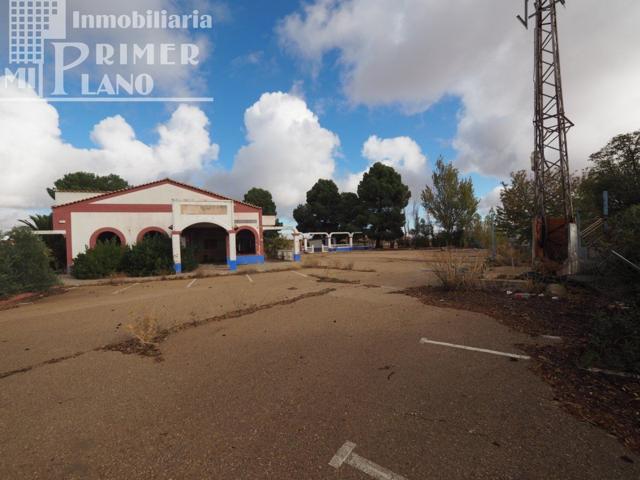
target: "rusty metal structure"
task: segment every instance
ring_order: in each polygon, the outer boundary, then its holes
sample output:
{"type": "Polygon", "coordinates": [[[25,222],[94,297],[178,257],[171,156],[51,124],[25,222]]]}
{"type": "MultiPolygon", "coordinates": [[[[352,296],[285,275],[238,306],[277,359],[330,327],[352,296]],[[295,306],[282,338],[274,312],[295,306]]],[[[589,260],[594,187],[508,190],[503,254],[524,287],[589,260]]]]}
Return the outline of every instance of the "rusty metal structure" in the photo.
{"type": "Polygon", "coordinates": [[[530,7],[530,0],[524,0],[524,16],[516,16],[528,30],[530,23],[535,23],[534,57],[535,113],[534,123],[535,131],[534,151],[532,155],[532,169],[535,175],[535,209],[536,213],[533,252],[534,260],[546,258],[558,261],[563,261],[570,257],[570,238],[569,227],[574,222],[567,142],[567,133],[574,124],[565,116],[560,61],[557,16],[557,3],[565,5],[565,0],[533,0],[533,11],[530,7]]]}

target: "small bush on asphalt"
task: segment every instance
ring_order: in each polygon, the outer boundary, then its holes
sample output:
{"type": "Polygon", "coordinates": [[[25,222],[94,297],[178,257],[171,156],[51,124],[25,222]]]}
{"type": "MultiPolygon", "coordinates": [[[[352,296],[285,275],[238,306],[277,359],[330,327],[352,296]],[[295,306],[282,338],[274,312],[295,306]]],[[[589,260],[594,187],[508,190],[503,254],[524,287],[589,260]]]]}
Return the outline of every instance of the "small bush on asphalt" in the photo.
{"type": "Polygon", "coordinates": [[[45,291],[58,283],[58,279],[51,268],[51,262],[50,251],[42,240],[25,227],[14,228],[3,240],[0,233],[0,298],[17,293],[28,292],[38,292],[45,291]]]}
{"type": "Polygon", "coordinates": [[[590,367],[596,367],[633,373],[640,374],[640,301],[624,310],[617,310],[598,314],[593,317],[589,326],[587,345],[581,359],[583,364],[590,367]]]}
{"type": "Polygon", "coordinates": [[[163,235],[156,235],[144,239],[131,247],[126,249],[122,257],[121,264],[121,270],[130,276],[137,277],[156,276],[173,273],[174,269],[173,262],[171,239],[163,235]]]}
{"type": "Polygon", "coordinates": [[[88,250],[84,253],[79,254],[74,260],[71,270],[71,274],[78,279],[93,279],[104,278],[114,274],[119,270],[121,265],[123,256],[125,252],[125,248],[112,239],[105,242],[98,242],[94,248],[88,250]]]}
{"type": "Polygon", "coordinates": [[[127,328],[132,335],[143,345],[153,345],[160,332],[159,325],[157,319],[149,315],[145,315],[134,323],[127,326],[127,328]]]}

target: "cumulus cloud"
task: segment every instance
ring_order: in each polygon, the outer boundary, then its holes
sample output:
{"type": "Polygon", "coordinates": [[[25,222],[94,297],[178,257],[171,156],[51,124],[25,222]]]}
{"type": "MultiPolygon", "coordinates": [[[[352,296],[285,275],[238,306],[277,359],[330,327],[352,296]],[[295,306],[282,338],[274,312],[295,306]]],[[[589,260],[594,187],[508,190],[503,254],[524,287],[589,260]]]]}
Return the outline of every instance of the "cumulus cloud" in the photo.
{"type": "Polygon", "coordinates": [[[158,142],[152,145],[146,144],[137,139],[133,128],[119,115],[104,119],[94,127],[90,136],[97,148],[85,149],[76,148],[62,140],[59,124],[59,116],[56,109],[38,96],[32,89],[18,88],[18,82],[10,77],[0,77],[0,157],[3,173],[0,182],[0,227],[5,229],[30,210],[48,208],[51,202],[45,190],[57,179],[66,173],[81,170],[103,174],[116,173],[133,183],[155,180],[164,176],[183,176],[198,171],[218,157],[218,146],[210,142],[207,117],[199,108],[181,104],[172,114],[168,121],[157,126],[158,142]],[[14,101],[1,101],[9,97],[14,101]],[[24,101],[15,101],[17,97],[24,101]]]}
{"type": "Polygon", "coordinates": [[[304,100],[290,93],[275,92],[263,94],[257,102],[246,110],[244,117],[247,142],[237,153],[231,172],[218,172],[209,182],[213,188],[221,189],[223,186],[229,192],[239,197],[251,187],[265,188],[271,192],[281,214],[290,215],[293,208],[305,199],[305,194],[319,178],[333,178],[335,167],[335,156],[341,142],[337,135],[321,126],[318,118],[308,107],[304,100]]]}
{"type": "Polygon", "coordinates": [[[502,185],[496,187],[492,190],[488,192],[485,196],[481,198],[478,206],[478,210],[480,214],[484,216],[488,214],[492,207],[494,210],[501,204],[500,195],[503,189],[502,185]]]}
{"type": "MultiPolygon", "coordinates": [[[[448,94],[458,96],[463,104],[454,145],[458,152],[457,165],[466,171],[475,171],[504,178],[512,170],[527,167],[532,144],[532,66],[533,34],[522,29],[514,17],[521,5],[510,0],[456,0],[445,2],[438,0],[315,0],[284,19],[277,28],[283,45],[317,69],[321,68],[324,55],[337,50],[346,95],[352,103],[372,106],[397,105],[407,112],[423,111],[448,94]]],[[[615,134],[636,129],[640,123],[640,37],[637,20],[640,15],[640,3],[632,0],[609,2],[582,0],[560,10],[561,46],[567,115],[577,124],[569,138],[573,170],[583,167],[589,154],[596,150],[615,134]]]]}
{"type": "MultiPolygon", "coordinates": [[[[364,144],[362,150],[362,156],[370,162],[369,167],[375,163],[379,162],[392,167],[401,174],[403,182],[411,188],[412,198],[419,198],[421,192],[430,180],[430,170],[427,160],[420,147],[414,140],[407,136],[383,139],[373,135],[364,144]]],[[[355,192],[367,169],[361,172],[349,175],[341,182],[343,189],[355,192]]]]}

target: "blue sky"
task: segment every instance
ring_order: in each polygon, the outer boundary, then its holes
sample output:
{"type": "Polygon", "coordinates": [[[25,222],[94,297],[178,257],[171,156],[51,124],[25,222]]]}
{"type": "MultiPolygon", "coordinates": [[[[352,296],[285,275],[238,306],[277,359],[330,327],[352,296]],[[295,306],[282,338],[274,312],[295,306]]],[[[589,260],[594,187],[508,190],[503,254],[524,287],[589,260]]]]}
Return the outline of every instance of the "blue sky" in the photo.
{"type": "MultiPolygon", "coordinates": [[[[189,13],[195,8],[215,16],[213,30],[186,32],[181,38],[152,33],[138,39],[135,32],[108,32],[102,37],[85,37],[75,31],[70,40],[92,42],[194,41],[200,44],[204,57],[198,70],[167,80],[170,95],[171,83],[192,89],[194,94],[214,97],[215,101],[184,108],[172,103],[41,103],[24,109],[0,102],[0,145],[8,173],[0,201],[0,224],[5,227],[26,212],[46,209],[49,201],[42,190],[68,170],[112,171],[136,183],[168,175],[237,196],[253,185],[273,190],[281,210],[290,211],[318,177],[332,177],[343,188],[353,187],[355,179],[377,158],[397,166],[414,191],[429,181],[430,169],[440,154],[472,178],[484,211],[496,202],[498,185],[514,170],[527,167],[532,135],[531,36],[513,20],[518,8],[507,0],[488,0],[489,6],[466,0],[409,0],[402,2],[387,0],[234,0],[113,0],[107,4],[97,0],[67,0],[68,12],[119,13],[165,8],[174,13],[189,13]],[[169,132],[167,138],[160,138],[159,131],[169,132]],[[268,96],[283,91],[284,97],[268,96]],[[425,156],[427,167],[419,166],[425,156]]],[[[571,92],[565,103],[576,126],[570,137],[570,153],[575,171],[585,165],[587,156],[618,132],[637,129],[640,96],[627,87],[640,81],[640,62],[621,61],[639,54],[628,38],[640,37],[626,0],[605,8],[595,0],[586,0],[561,13],[565,84],[571,92]],[[608,11],[612,25],[602,28],[599,9],[608,11]],[[607,44],[628,50],[613,57],[607,44]],[[592,60],[578,53],[591,50],[592,60]],[[596,130],[594,121],[607,118],[596,130]]],[[[0,36],[0,65],[7,66],[7,34],[0,36]]],[[[71,90],[78,90],[77,76],[71,78],[71,90]]],[[[8,30],[5,15],[1,16],[0,29],[8,30]]],[[[10,0],[0,0],[0,10],[5,11],[10,0]]]]}
{"type": "MultiPolygon", "coordinates": [[[[456,97],[446,97],[424,112],[408,115],[402,108],[357,106],[351,104],[343,95],[339,67],[333,65],[335,58],[325,59],[325,67],[316,78],[309,68],[284,50],[279,43],[275,30],[277,23],[300,7],[299,0],[254,1],[246,0],[226,3],[229,17],[218,23],[210,33],[213,47],[210,58],[203,65],[203,75],[207,84],[206,94],[215,97],[214,105],[200,105],[213,124],[212,140],[221,146],[218,166],[231,169],[236,152],[245,142],[244,113],[263,93],[276,91],[289,92],[297,85],[312,111],[318,115],[323,126],[339,135],[341,142],[341,153],[338,165],[338,173],[356,172],[367,167],[368,161],[361,156],[362,145],[371,134],[386,138],[408,135],[419,144],[432,164],[440,154],[451,160],[457,155],[451,144],[457,129],[457,116],[462,104],[456,97]]],[[[159,117],[166,116],[172,105],[155,105],[151,106],[125,105],[63,104],[59,109],[64,139],[79,147],[91,147],[90,132],[94,125],[106,116],[120,114],[134,127],[140,139],[146,142],[156,141],[155,128],[159,117]]],[[[497,185],[497,178],[473,174],[477,195],[482,196],[497,185]]],[[[190,11],[187,5],[184,11],[190,11]]]]}

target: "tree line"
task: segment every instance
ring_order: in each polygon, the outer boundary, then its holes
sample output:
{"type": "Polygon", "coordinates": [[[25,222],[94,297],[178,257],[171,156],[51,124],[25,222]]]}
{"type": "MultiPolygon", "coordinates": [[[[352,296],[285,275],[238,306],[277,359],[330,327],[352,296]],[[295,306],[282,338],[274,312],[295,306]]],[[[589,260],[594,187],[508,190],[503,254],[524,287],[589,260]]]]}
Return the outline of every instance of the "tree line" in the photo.
{"type": "MultiPolygon", "coordinates": [[[[294,208],[293,216],[299,230],[305,232],[363,232],[379,246],[385,241],[397,241],[409,237],[413,246],[443,245],[477,247],[490,247],[493,228],[502,240],[526,248],[530,245],[535,193],[532,173],[522,170],[510,173],[510,181],[502,183],[499,206],[483,217],[478,213],[479,200],[475,195],[472,178],[463,178],[456,167],[441,157],[436,161],[431,185],[425,186],[418,199],[414,199],[410,218],[405,214],[412,193],[393,167],[377,162],[365,173],[355,192],[341,192],[333,180],[321,179],[306,193],[306,202],[294,208]]],[[[611,230],[623,245],[637,245],[640,232],[640,131],[615,136],[603,149],[590,156],[590,166],[572,178],[572,198],[583,225],[602,216],[603,191],[608,191],[611,230]]],[[[101,176],[86,172],[76,172],[65,175],[46,190],[53,196],[55,189],[103,191],[111,191],[130,187],[129,182],[116,175],[101,176]]],[[[244,201],[262,207],[264,215],[277,215],[277,207],[269,191],[255,186],[244,195],[244,201]]],[[[51,229],[51,215],[35,215],[21,222],[33,229],[51,229]]],[[[551,193],[550,214],[560,215],[560,185],[551,193]]],[[[49,237],[44,239],[62,263],[60,239],[49,237]]],[[[633,258],[637,258],[640,250],[617,245],[633,258]]],[[[277,237],[277,233],[268,233],[267,238],[277,237]]]]}

